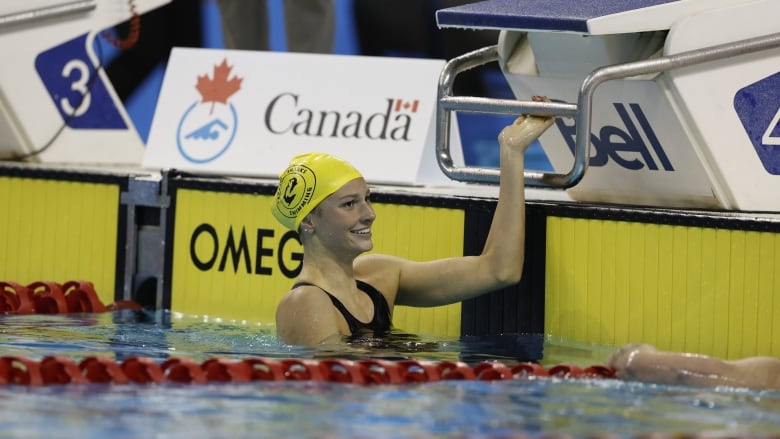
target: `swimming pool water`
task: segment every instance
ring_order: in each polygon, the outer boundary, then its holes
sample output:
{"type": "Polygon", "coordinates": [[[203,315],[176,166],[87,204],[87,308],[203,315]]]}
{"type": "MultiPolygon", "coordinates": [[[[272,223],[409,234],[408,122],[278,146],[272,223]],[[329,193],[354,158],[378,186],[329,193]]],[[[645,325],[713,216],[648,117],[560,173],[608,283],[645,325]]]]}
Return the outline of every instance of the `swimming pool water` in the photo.
{"type": "MultiPolygon", "coordinates": [[[[370,386],[314,382],[268,382],[208,384],[100,385],[0,386],[0,437],[94,438],[333,437],[491,437],[518,434],[536,435],[561,434],[583,437],[607,433],[622,437],[657,433],[669,435],[696,433],[717,436],[754,435],[780,435],[780,393],[737,389],[707,389],[649,385],[605,379],[554,379],[503,381],[444,381],[415,384],[370,386]]],[[[290,358],[319,356],[404,358],[479,361],[492,357],[508,364],[540,353],[542,364],[574,363],[583,366],[602,364],[610,349],[547,337],[514,335],[456,340],[403,336],[380,347],[354,346],[341,352],[322,352],[277,344],[272,327],[193,316],[127,311],[119,313],[68,315],[0,316],[0,355],[19,355],[35,359],[58,353],[77,360],[92,355],[107,355],[119,360],[138,354],[162,361],[171,357],[185,357],[200,361],[214,357],[243,358],[254,356],[290,358]]]]}

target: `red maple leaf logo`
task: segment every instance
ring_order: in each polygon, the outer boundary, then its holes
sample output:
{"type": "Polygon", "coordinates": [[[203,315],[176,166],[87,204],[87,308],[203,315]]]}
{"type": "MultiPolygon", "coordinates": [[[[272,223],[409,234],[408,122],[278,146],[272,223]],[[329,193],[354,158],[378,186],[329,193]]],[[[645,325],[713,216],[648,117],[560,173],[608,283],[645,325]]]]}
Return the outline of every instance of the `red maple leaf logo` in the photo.
{"type": "Polygon", "coordinates": [[[197,81],[196,88],[202,97],[202,103],[212,102],[210,115],[213,111],[215,103],[227,104],[228,98],[239,90],[243,79],[236,76],[229,78],[233,66],[228,66],[226,58],[220,64],[213,67],[213,79],[209,78],[208,74],[197,77],[197,81]]]}

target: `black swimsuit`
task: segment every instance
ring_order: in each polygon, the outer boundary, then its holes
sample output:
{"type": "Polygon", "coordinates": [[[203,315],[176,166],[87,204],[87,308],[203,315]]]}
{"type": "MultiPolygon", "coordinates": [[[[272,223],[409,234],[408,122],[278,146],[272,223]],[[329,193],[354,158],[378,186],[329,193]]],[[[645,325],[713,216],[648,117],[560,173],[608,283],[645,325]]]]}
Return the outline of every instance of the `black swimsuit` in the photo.
{"type": "Polygon", "coordinates": [[[388,304],[384,296],[375,288],[369,284],[356,279],[357,288],[364,292],[370,297],[374,307],[374,315],[371,321],[367,323],[362,322],[352,315],[340,301],[327,291],[316,285],[304,282],[296,283],[293,288],[306,285],[318,287],[328,295],[336,309],[340,311],[348,324],[352,336],[364,335],[371,332],[375,336],[380,336],[389,332],[391,328],[391,318],[388,304]]]}

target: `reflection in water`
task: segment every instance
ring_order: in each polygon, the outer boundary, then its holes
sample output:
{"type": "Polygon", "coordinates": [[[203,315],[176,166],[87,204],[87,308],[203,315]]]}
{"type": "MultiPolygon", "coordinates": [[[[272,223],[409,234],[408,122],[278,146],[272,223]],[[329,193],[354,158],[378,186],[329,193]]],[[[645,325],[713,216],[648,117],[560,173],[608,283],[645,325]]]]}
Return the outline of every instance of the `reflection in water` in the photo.
{"type": "Polygon", "coordinates": [[[780,395],[729,390],[714,391],[679,387],[656,387],[610,380],[546,380],[497,381],[444,381],[421,384],[371,386],[308,382],[270,382],[191,385],[133,385],[119,386],[85,385],[29,387],[0,387],[0,421],[5,437],[71,438],[76,437],[115,438],[160,437],[170,438],[343,437],[395,438],[400,437],[498,437],[521,433],[531,435],[565,434],[575,438],[611,433],[616,437],[632,437],[655,433],[669,435],[700,433],[715,437],[756,436],[767,437],[780,434],[780,395]]]}
{"type": "Polygon", "coordinates": [[[557,343],[540,334],[511,334],[477,337],[448,338],[411,334],[396,330],[384,337],[347,339],[345,344],[314,349],[285,345],[277,341],[273,325],[264,325],[163,312],[133,311],[123,311],[114,313],[55,315],[14,315],[0,316],[0,339],[4,355],[20,355],[35,358],[55,354],[67,355],[73,358],[111,354],[120,361],[130,356],[147,356],[161,361],[173,357],[187,357],[199,361],[214,357],[243,358],[251,356],[311,358],[332,357],[352,359],[367,358],[463,361],[472,364],[487,360],[501,361],[508,364],[526,361],[545,361],[548,354],[555,354],[556,362],[572,362],[586,366],[602,363],[611,350],[602,347],[557,343]],[[600,358],[593,358],[595,352],[600,358]]]}

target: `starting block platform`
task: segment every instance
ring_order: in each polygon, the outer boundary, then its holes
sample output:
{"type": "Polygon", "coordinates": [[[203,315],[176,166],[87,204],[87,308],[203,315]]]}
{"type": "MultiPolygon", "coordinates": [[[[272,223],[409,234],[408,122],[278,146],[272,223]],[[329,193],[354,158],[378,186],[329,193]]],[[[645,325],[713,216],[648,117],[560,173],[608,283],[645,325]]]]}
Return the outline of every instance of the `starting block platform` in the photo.
{"type": "Polygon", "coordinates": [[[568,0],[488,0],[437,11],[437,23],[443,27],[458,27],[478,29],[485,29],[570,32],[593,35],[611,33],[631,33],[668,28],[678,19],[697,11],[712,8],[718,1],[651,0],[599,1],[583,2],[568,0]]]}
{"type": "Polygon", "coordinates": [[[637,0],[620,2],[592,1],[490,0],[437,11],[437,22],[442,27],[502,30],[497,44],[456,58],[445,67],[439,87],[439,140],[437,144],[441,167],[451,178],[467,181],[490,181],[497,176],[491,170],[458,168],[448,161],[446,132],[451,112],[464,111],[514,113],[533,112],[559,115],[555,126],[539,140],[556,173],[527,173],[529,185],[566,188],[571,197],[580,201],[635,204],[664,207],[689,207],[772,212],[780,211],[780,198],[773,192],[780,182],[780,38],[774,18],[780,11],[780,3],[772,1],[637,0]],[[498,62],[518,101],[452,96],[451,85],[458,73],[492,61],[498,62]],[[545,95],[554,102],[548,106],[529,103],[532,95],[545,95]]]}

